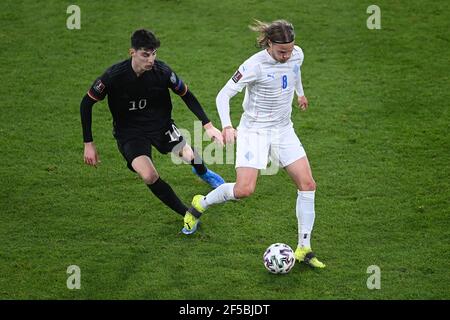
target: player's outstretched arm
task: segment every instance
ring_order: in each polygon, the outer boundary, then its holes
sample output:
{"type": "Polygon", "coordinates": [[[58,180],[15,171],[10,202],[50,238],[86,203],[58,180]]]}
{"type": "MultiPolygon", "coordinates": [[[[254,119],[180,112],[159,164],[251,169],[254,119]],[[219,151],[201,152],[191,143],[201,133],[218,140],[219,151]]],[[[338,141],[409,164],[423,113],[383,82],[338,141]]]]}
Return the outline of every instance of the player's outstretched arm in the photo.
{"type": "Polygon", "coordinates": [[[183,100],[188,107],[197,117],[201,121],[204,128],[208,136],[209,137],[220,145],[223,145],[223,139],[221,134],[219,130],[215,128],[211,122],[208,118],[204,110],[196,98],[189,89],[182,97],[183,100]]]}
{"type": "Polygon", "coordinates": [[[96,101],[87,95],[85,95],[82,100],[80,106],[80,112],[82,128],[83,132],[84,148],[84,162],[89,165],[96,166],[100,162],[99,157],[94,144],[93,141],[91,125],[92,123],[92,108],[96,101]]]}
{"type": "Polygon", "coordinates": [[[181,97],[184,102],[194,115],[201,121],[203,126],[210,122],[204,110],[197,99],[189,89],[187,89],[186,93],[183,95],[181,97]]]}

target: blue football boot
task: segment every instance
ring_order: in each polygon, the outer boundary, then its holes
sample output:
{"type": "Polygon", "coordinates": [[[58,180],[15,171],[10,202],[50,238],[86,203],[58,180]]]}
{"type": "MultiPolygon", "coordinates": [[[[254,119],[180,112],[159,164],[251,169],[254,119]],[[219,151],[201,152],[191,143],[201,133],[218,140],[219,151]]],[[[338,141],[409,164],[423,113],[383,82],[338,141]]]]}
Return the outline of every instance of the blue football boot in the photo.
{"type": "Polygon", "coordinates": [[[194,167],[192,167],[192,172],[198,176],[204,181],[208,184],[214,189],[221,185],[221,184],[225,183],[224,179],[221,176],[209,169],[207,169],[207,172],[202,175],[199,175],[196,171],[194,167]]]}

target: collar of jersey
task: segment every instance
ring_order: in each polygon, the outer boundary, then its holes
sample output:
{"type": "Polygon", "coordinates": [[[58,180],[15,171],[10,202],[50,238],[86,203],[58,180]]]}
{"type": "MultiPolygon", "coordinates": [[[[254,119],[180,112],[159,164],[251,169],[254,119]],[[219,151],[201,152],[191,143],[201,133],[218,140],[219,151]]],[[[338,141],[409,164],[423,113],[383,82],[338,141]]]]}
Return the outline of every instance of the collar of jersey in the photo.
{"type": "MultiPolygon", "coordinates": [[[[128,61],[127,65],[128,65],[127,75],[127,79],[130,81],[135,81],[133,80],[141,79],[145,73],[149,71],[145,71],[140,77],[137,76],[132,67],[131,58],[129,58],[128,61]]],[[[155,66],[154,67],[155,69],[155,66]]]]}
{"type": "Polygon", "coordinates": [[[127,79],[131,81],[132,80],[136,80],[138,78],[132,67],[131,58],[129,58],[127,62],[127,79]]]}

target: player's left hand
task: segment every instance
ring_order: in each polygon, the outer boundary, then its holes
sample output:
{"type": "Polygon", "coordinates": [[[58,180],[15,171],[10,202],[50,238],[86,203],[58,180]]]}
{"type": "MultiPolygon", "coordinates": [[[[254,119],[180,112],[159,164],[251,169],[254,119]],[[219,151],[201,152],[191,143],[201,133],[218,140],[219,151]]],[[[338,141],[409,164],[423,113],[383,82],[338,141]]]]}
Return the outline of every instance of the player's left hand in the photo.
{"type": "Polygon", "coordinates": [[[304,111],[305,110],[308,108],[308,101],[306,97],[307,96],[300,96],[302,97],[298,97],[298,102],[300,109],[304,111]]]}
{"type": "Polygon", "coordinates": [[[210,122],[203,126],[207,134],[210,138],[221,146],[223,146],[223,138],[222,134],[218,129],[213,126],[211,122],[210,122]]]}

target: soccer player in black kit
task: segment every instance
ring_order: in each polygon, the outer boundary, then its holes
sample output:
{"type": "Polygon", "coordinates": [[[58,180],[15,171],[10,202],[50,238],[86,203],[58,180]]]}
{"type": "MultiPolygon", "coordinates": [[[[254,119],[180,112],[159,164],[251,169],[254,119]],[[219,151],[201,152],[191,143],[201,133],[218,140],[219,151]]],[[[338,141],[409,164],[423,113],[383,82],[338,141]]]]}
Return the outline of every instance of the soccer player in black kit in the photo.
{"type": "Polygon", "coordinates": [[[201,158],[186,142],[171,118],[172,106],[169,89],[181,97],[187,106],[201,122],[208,136],[220,144],[224,144],[221,132],[213,126],[198,101],[185,84],[168,65],[161,61],[156,59],[156,52],[161,43],[150,30],[141,29],[132,33],[130,53],[131,58],[118,63],[107,69],[93,84],[81,102],[80,109],[84,143],[84,163],[95,167],[100,160],[94,144],[91,130],[92,118],[92,105],[108,96],[108,105],[113,118],[113,133],[119,150],[127,162],[128,168],[138,174],[154,195],[170,208],[184,217],[184,226],[182,230],[183,234],[192,234],[197,230],[200,214],[194,210],[187,208],[167,183],[161,179],[153,164],[151,154],[152,145],[161,153],[173,152],[192,165],[192,171],[214,188],[224,183],[223,179],[217,174],[207,168],[201,158]]]}

